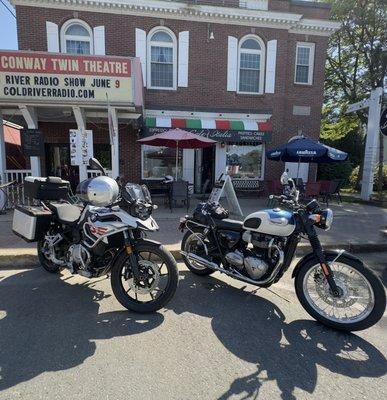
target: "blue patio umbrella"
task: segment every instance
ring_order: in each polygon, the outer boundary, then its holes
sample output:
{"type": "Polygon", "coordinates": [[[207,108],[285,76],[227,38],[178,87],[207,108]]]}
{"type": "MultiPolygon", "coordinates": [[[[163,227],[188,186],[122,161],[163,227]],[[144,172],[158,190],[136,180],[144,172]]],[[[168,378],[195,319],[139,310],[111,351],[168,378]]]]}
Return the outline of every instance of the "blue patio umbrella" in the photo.
{"type": "MultiPolygon", "coordinates": [[[[289,162],[305,163],[331,163],[345,161],[349,158],[347,153],[331,147],[317,141],[302,136],[291,140],[287,143],[281,145],[266,152],[266,156],[269,160],[289,162]]],[[[298,178],[298,171],[297,176],[298,178]]]]}
{"type": "Polygon", "coordinates": [[[277,147],[267,151],[266,155],[269,160],[289,162],[321,163],[329,163],[345,161],[349,158],[347,153],[331,147],[319,142],[306,137],[299,137],[277,147]]]}

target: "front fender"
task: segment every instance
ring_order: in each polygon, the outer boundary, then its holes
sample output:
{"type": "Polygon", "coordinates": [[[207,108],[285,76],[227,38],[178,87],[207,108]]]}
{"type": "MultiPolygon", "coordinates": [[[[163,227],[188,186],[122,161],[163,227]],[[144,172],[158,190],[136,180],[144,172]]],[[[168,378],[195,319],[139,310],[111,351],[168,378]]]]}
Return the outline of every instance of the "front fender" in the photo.
{"type": "MultiPolygon", "coordinates": [[[[292,278],[295,278],[298,273],[304,265],[312,259],[316,258],[316,263],[318,263],[318,261],[314,253],[310,252],[300,259],[299,261],[293,270],[292,274],[292,278]]],[[[345,251],[338,259],[338,260],[347,259],[358,262],[359,263],[364,264],[362,260],[356,256],[352,254],[345,251]]],[[[325,252],[324,250],[324,255],[329,259],[330,257],[335,258],[338,254],[340,250],[326,250],[325,252]]]]}

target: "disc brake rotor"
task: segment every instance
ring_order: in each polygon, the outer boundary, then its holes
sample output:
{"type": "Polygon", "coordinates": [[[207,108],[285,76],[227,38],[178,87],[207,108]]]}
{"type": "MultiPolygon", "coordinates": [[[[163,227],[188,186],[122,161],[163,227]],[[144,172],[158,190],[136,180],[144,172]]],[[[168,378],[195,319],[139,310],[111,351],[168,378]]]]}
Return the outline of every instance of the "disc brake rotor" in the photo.
{"type": "Polygon", "coordinates": [[[140,294],[147,294],[156,288],[160,280],[160,273],[157,267],[157,265],[150,261],[146,260],[138,260],[139,274],[139,279],[137,280],[131,275],[127,281],[129,286],[135,293],[140,294]]]}
{"type": "Polygon", "coordinates": [[[356,303],[356,296],[355,289],[349,287],[347,280],[347,276],[340,272],[334,272],[334,279],[337,286],[340,289],[341,293],[340,297],[335,297],[332,293],[328,283],[321,275],[315,280],[316,290],[321,299],[326,303],[332,306],[339,308],[344,308],[349,307],[356,303]]]}

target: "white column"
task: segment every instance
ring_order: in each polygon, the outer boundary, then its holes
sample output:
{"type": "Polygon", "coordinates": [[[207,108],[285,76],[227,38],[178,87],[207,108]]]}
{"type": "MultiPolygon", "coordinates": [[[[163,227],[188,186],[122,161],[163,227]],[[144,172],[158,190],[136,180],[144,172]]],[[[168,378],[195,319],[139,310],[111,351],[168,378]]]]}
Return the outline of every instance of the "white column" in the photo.
{"type": "Polygon", "coordinates": [[[2,112],[0,108],[0,182],[3,183],[5,182],[6,158],[5,145],[4,131],[3,124],[2,112]]]}
{"type": "Polygon", "coordinates": [[[218,143],[216,144],[215,165],[215,181],[219,178],[221,174],[225,174],[226,172],[226,162],[227,161],[226,146],[227,146],[224,142],[222,148],[222,143],[218,143]]]}
{"type": "Polygon", "coordinates": [[[112,170],[112,178],[115,179],[120,176],[119,165],[119,141],[118,122],[118,118],[116,110],[114,107],[111,107],[110,110],[113,127],[114,133],[110,138],[111,142],[111,148],[112,170]]]}
{"type": "MultiPolygon", "coordinates": [[[[38,129],[38,122],[36,110],[34,107],[24,106],[26,105],[20,105],[19,108],[20,109],[29,129],[38,129]]],[[[40,157],[30,157],[31,172],[32,176],[41,176],[41,172],[40,157]]]]}
{"type": "MultiPolygon", "coordinates": [[[[85,116],[84,111],[82,108],[75,106],[77,107],[73,107],[73,113],[76,120],[78,130],[82,131],[86,130],[86,120],[85,116]]],[[[80,182],[87,179],[87,166],[82,164],[83,165],[79,165],[79,180],[80,182]]]]}
{"type": "Polygon", "coordinates": [[[366,144],[365,148],[363,172],[361,190],[361,198],[364,200],[369,200],[373,190],[374,170],[377,160],[379,141],[379,124],[381,109],[381,101],[383,89],[380,87],[371,91],[368,119],[367,130],[366,144]]]}

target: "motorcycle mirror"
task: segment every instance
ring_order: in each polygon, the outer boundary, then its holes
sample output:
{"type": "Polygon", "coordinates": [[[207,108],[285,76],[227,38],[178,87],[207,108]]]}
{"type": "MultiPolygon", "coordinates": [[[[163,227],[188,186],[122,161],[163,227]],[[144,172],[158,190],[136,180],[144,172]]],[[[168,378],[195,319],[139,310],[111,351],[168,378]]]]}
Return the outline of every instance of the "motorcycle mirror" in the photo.
{"type": "Polygon", "coordinates": [[[289,181],[289,179],[288,175],[286,171],[285,170],[281,176],[280,180],[282,185],[287,185],[289,181]]]}
{"type": "Polygon", "coordinates": [[[102,173],[103,176],[106,176],[106,173],[104,169],[100,163],[96,158],[90,158],[89,161],[89,166],[91,169],[98,170],[102,173]]]}

